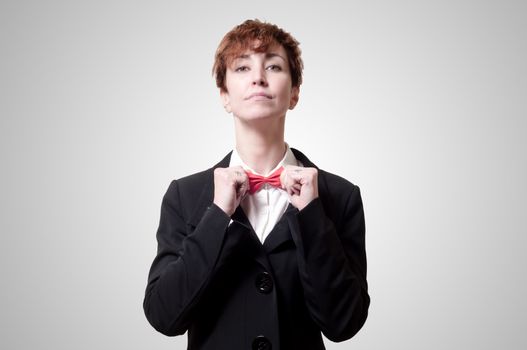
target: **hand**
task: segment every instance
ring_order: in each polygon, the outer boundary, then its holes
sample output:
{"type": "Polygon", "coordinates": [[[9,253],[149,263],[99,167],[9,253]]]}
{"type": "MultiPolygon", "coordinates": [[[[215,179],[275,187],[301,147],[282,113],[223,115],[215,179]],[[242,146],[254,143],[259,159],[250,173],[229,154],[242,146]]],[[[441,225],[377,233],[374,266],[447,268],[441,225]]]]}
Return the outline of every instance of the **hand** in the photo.
{"type": "Polygon", "coordinates": [[[213,203],[222,209],[228,216],[232,215],[249,189],[249,181],[247,175],[241,166],[234,166],[236,167],[220,168],[216,168],[214,171],[214,198],[213,203]]]}
{"type": "Polygon", "coordinates": [[[318,171],[316,168],[292,166],[285,166],[280,178],[282,186],[287,192],[289,194],[291,202],[295,207],[301,210],[314,199],[318,197],[318,171]]]}

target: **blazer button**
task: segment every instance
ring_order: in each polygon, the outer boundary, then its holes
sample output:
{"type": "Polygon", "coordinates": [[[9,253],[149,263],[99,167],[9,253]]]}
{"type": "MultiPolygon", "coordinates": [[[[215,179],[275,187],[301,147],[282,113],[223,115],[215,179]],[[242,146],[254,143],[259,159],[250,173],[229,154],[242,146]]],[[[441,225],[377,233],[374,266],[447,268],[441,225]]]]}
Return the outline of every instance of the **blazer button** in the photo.
{"type": "Polygon", "coordinates": [[[272,349],[272,345],[270,341],[264,336],[263,335],[259,335],[253,340],[252,347],[253,350],[270,350],[272,349]]]}
{"type": "Polygon", "coordinates": [[[256,277],[255,284],[258,291],[262,293],[267,294],[271,292],[273,288],[273,282],[271,277],[269,273],[265,272],[261,272],[263,273],[259,273],[256,277]]]}

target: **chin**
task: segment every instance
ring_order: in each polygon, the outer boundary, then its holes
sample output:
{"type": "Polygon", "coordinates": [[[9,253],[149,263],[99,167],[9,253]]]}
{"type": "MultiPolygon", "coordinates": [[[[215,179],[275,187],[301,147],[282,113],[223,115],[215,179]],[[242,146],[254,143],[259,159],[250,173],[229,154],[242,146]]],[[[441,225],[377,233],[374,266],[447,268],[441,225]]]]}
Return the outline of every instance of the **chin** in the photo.
{"type": "Polygon", "coordinates": [[[257,121],[262,120],[279,119],[281,115],[285,117],[286,111],[273,111],[261,109],[258,110],[244,111],[243,113],[235,114],[240,120],[247,121],[257,121]]]}

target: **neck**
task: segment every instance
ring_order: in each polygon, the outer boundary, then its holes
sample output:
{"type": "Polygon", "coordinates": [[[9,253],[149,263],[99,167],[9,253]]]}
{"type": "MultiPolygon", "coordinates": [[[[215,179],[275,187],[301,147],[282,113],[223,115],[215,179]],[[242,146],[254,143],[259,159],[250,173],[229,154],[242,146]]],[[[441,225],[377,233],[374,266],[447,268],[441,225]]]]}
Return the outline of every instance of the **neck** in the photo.
{"type": "Polygon", "coordinates": [[[273,119],[267,118],[259,120],[255,120],[248,122],[234,117],[236,142],[236,149],[242,161],[252,169],[260,174],[266,175],[281,161],[285,154],[286,147],[284,140],[284,133],[285,115],[284,117],[273,119]]]}

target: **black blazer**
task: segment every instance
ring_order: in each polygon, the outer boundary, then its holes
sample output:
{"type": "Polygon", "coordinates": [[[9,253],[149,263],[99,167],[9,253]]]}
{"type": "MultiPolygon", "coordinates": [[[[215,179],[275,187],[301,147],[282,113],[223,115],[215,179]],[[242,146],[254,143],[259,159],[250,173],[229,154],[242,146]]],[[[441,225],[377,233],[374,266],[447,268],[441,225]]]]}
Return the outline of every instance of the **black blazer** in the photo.
{"type": "MultiPolygon", "coordinates": [[[[363,325],[367,317],[370,300],[367,292],[364,213],[359,188],[343,178],[318,169],[319,196],[300,211],[290,205],[262,245],[240,206],[231,218],[213,203],[213,170],[217,167],[229,167],[230,152],[223,160],[208,170],[172,181],[163,199],[159,228],[157,232],[158,250],[150,271],[143,305],[147,319],[156,330],[170,336],[184,334],[188,329],[188,349],[274,349],[324,349],[321,332],[329,339],[337,342],[351,338],[363,325]]],[[[316,167],[301,152],[292,149],[297,159],[306,167],[316,167]]]]}

